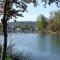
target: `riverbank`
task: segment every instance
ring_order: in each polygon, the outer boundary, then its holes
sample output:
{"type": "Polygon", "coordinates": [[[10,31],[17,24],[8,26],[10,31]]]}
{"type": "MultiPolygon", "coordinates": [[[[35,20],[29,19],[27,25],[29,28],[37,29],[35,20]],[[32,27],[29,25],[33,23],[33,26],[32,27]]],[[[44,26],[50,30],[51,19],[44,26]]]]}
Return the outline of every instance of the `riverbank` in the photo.
{"type": "MultiPolygon", "coordinates": [[[[11,31],[7,33],[34,33],[43,34],[47,34],[58,35],[56,34],[60,35],[60,31],[55,31],[57,32],[51,31],[46,31],[48,30],[40,31],[42,30],[38,31],[31,32],[30,30],[30,32],[24,31],[25,32],[21,31],[23,32],[19,31],[11,31]]],[[[2,34],[4,33],[0,31],[0,34],[2,34]]]]}
{"type": "Polygon", "coordinates": [[[59,34],[60,36],[60,32],[56,31],[57,32],[50,31],[45,32],[48,34],[52,34],[56,35],[59,34]]]}
{"type": "Polygon", "coordinates": [[[60,31],[55,31],[47,30],[49,31],[45,30],[43,31],[39,30],[41,31],[37,31],[37,33],[42,34],[42,33],[47,34],[57,35],[58,33],[60,36],[60,31]]]}

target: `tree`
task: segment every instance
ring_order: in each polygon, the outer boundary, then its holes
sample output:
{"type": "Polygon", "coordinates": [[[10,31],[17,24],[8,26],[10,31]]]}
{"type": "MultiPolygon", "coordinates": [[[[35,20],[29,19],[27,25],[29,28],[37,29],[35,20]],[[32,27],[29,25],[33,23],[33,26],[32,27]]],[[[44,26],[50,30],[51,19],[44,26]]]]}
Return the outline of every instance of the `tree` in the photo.
{"type": "MultiPolygon", "coordinates": [[[[3,8],[3,17],[2,21],[3,27],[4,41],[3,48],[2,60],[5,60],[6,53],[7,45],[7,24],[8,20],[9,20],[13,17],[17,18],[15,17],[19,16],[23,17],[23,15],[19,12],[25,12],[27,8],[27,4],[32,3],[33,3],[35,7],[37,4],[36,5],[36,0],[19,0],[21,1],[17,0],[4,0],[3,5],[1,8],[3,8]],[[12,8],[13,5],[16,5],[17,9],[19,7],[21,9],[17,10],[12,8]]],[[[60,0],[42,0],[42,2],[45,2],[44,7],[48,2],[49,6],[51,3],[55,2],[58,7],[59,7],[60,0]]],[[[1,3],[1,2],[0,1],[0,3],[1,3]]]]}
{"type": "Polygon", "coordinates": [[[44,5],[46,8],[46,4],[52,5],[50,4],[55,3],[58,8],[60,7],[60,0],[42,0],[42,2],[46,3],[44,5]]]}
{"type": "Polygon", "coordinates": [[[17,18],[16,17],[18,16],[23,17],[23,15],[19,12],[25,12],[27,8],[27,4],[32,2],[34,5],[35,7],[36,5],[36,0],[19,0],[21,1],[15,0],[4,0],[3,10],[4,8],[3,12],[4,11],[2,22],[3,26],[4,41],[2,54],[2,60],[5,60],[6,53],[7,47],[7,24],[8,20],[9,20],[13,17],[17,18]],[[17,6],[15,7],[18,8],[19,6],[19,10],[13,9],[13,5],[17,6]]]}
{"type": "Polygon", "coordinates": [[[38,17],[37,22],[37,26],[38,30],[45,29],[47,25],[47,20],[46,22],[47,19],[42,15],[38,17]]]}
{"type": "Polygon", "coordinates": [[[59,29],[60,25],[60,9],[59,11],[55,11],[51,14],[53,14],[48,23],[48,29],[52,30],[53,31],[60,31],[60,27],[59,29]]]}

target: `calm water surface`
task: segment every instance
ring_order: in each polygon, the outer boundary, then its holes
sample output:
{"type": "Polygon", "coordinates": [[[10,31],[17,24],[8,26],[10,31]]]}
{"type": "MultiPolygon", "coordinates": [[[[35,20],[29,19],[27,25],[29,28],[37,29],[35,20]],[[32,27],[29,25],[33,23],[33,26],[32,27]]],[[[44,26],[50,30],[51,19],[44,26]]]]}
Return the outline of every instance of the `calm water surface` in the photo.
{"type": "MultiPolygon", "coordinates": [[[[34,56],[33,60],[60,60],[60,35],[50,35],[44,34],[30,33],[11,33],[10,35],[9,33],[8,39],[9,39],[8,43],[9,43],[11,39],[12,43],[13,43],[17,44],[14,46],[14,50],[17,51],[23,51],[27,53],[32,54],[33,58],[34,56]]],[[[2,42],[3,38],[2,34],[0,37],[0,41],[2,42]]]]}

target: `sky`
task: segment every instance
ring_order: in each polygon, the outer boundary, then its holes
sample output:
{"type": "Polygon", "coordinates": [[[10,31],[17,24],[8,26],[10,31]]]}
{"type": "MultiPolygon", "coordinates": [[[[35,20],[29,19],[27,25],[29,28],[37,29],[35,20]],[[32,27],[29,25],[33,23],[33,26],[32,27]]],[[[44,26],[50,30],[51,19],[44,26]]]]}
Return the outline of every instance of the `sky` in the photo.
{"type": "Polygon", "coordinates": [[[39,5],[36,7],[35,8],[33,4],[29,4],[27,9],[28,11],[29,12],[24,12],[23,15],[25,17],[19,17],[15,20],[20,21],[37,21],[37,17],[41,14],[42,14],[46,17],[49,18],[50,14],[51,11],[55,11],[60,9],[60,8],[56,7],[56,5],[55,4],[51,4],[51,6],[46,5],[46,8],[44,8],[43,4],[45,4],[41,2],[41,0],[38,1],[39,5]]]}

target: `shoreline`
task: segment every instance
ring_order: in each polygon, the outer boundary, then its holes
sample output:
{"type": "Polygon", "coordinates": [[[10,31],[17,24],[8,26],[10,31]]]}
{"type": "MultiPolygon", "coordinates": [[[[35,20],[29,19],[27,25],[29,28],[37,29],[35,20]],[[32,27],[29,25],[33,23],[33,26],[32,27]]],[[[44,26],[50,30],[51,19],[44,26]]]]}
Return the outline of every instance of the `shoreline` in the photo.
{"type": "MultiPolygon", "coordinates": [[[[60,32],[59,31],[55,32],[51,31],[45,31],[47,30],[43,31],[35,31],[33,32],[29,31],[31,32],[23,31],[25,32],[21,31],[23,32],[19,31],[11,31],[6,33],[18,33],[16,32],[25,33],[33,33],[44,34],[49,34],[56,35],[60,35],[60,32]]],[[[3,34],[2,30],[1,32],[0,30],[0,34],[3,34]]]]}
{"type": "Polygon", "coordinates": [[[56,34],[60,35],[60,32],[56,32],[50,31],[37,31],[37,33],[42,34],[47,34],[58,35],[56,34]]]}

